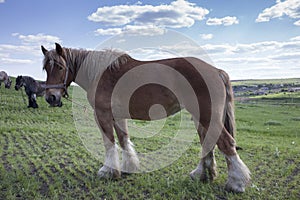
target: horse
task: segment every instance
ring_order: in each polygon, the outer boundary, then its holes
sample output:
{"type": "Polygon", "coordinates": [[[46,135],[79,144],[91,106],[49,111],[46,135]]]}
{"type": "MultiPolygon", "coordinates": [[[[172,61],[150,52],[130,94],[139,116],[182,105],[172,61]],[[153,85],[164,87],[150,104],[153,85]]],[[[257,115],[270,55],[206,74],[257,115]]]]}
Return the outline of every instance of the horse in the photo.
{"type": "Polygon", "coordinates": [[[15,90],[19,90],[20,88],[24,86],[26,94],[28,97],[28,108],[32,107],[33,108],[38,108],[38,105],[36,101],[36,97],[39,97],[44,96],[45,92],[45,82],[43,81],[37,81],[33,78],[29,76],[21,76],[21,75],[16,78],[15,90]]]}
{"type": "Polygon", "coordinates": [[[5,88],[10,89],[12,81],[5,71],[1,71],[0,74],[0,85],[1,87],[1,83],[4,82],[5,86],[5,88]]]}
{"type": "Polygon", "coordinates": [[[94,112],[95,119],[102,134],[105,150],[105,158],[103,166],[99,170],[97,175],[101,178],[120,178],[122,172],[129,173],[136,173],[140,167],[138,157],[129,136],[127,126],[127,119],[148,120],[162,119],[185,109],[192,115],[202,147],[202,153],[199,164],[190,174],[191,178],[205,182],[214,180],[217,174],[214,153],[215,146],[217,146],[225,156],[228,170],[228,179],[225,186],[225,190],[239,193],[245,191],[251,180],[249,169],[240,158],[236,150],[235,133],[235,125],[233,93],[229,77],[227,73],[197,58],[191,57],[181,57],[149,61],[136,60],[126,53],[114,50],[89,51],[89,50],[66,48],[55,42],[55,49],[48,50],[42,45],[41,49],[44,56],[43,67],[47,74],[45,99],[52,106],[62,106],[61,99],[68,96],[68,88],[73,81],[87,92],[87,98],[94,112]],[[122,163],[119,163],[118,149],[114,135],[114,129],[122,150],[122,163]]]}

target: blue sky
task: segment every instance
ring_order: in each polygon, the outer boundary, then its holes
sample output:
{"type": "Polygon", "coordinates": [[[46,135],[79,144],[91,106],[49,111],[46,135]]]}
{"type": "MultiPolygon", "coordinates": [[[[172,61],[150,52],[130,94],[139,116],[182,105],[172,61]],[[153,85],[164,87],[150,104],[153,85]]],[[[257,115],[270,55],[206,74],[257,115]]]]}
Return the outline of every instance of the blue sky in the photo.
{"type": "MultiPolygon", "coordinates": [[[[113,40],[116,35],[129,35],[134,36],[141,35],[145,38],[155,40],[161,36],[168,34],[168,30],[181,34],[190,39],[208,54],[211,64],[228,72],[232,79],[275,78],[300,77],[300,0],[287,0],[283,1],[267,0],[195,0],[143,1],[75,0],[0,0],[0,36],[0,70],[6,70],[11,76],[24,75],[29,75],[39,79],[45,79],[45,74],[42,70],[42,62],[43,56],[40,50],[41,44],[50,49],[54,47],[54,42],[58,42],[67,47],[77,48],[94,49],[108,40],[113,40]]],[[[174,45],[168,44],[160,45],[167,50],[174,50],[184,56],[196,56],[200,58],[199,50],[187,42],[180,41],[179,36],[178,41],[174,39],[174,45]]],[[[133,56],[146,60],[152,58],[163,58],[165,54],[160,54],[156,51],[136,50],[132,50],[133,56]],[[139,56],[133,53],[140,52],[139,56]]],[[[107,42],[110,46],[101,45],[108,48],[120,48],[117,44],[107,42]]],[[[146,48],[151,48],[148,42],[146,48]]]]}

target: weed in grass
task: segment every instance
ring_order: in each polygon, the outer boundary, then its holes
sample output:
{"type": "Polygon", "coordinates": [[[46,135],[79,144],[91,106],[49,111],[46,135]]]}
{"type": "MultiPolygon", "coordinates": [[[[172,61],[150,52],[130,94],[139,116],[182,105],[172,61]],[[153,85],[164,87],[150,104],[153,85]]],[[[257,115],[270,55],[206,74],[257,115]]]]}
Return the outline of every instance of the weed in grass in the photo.
{"type": "Polygon", "coordinates": [[[280,126],[284,125],[280,122],[275,120],[268,120],[268,121],[264,123],[264,125],[273,126],[280,126]]]}

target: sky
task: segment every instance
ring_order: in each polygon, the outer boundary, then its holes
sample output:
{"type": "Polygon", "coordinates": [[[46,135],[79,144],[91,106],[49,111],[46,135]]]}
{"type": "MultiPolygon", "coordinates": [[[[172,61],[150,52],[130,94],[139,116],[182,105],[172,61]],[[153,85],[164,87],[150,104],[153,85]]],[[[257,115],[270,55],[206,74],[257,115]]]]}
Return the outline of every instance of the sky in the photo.
{"type": "Polygon", "coordinates": [[[10,76],[28,75],[41,80],[45,79],[46,75],[42,68],[43,55],[40,49],[41,45],[49,49],[55,48],[53,43],[57,42],[66,47],[88,49],[93,50],[101,48],[117,48],[128,52],[132,57],[144,60],[181,56],[196,56],[229,73],[231,79],[296,78],[300,78],[300,0],[178,0],[159,1],[147,0],[131,0],[125,1],[113,0],[15,0],[0,0],[0,71],[5,70],[10,76]]]}

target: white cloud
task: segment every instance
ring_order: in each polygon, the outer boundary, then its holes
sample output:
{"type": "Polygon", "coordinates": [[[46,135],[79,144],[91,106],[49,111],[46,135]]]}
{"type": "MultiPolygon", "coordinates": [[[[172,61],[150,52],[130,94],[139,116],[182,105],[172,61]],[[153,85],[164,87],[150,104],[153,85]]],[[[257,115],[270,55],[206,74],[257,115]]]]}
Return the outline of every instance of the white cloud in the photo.
{"type": "Polygon", "coordinates": [[[294,53],[296,52],[291,52],[289,53],[285,53],[273,56],[271,56],[271,59],[278,60],[296,60],[298,61],[300,57],[300,53],[298,52],[294,53]]]}
{"type": "Polygon", "coordinates": [[[140,1],[138,1],[134,4],[137,5],[141,5],[144,4],[140,1]]]}
{"type": "Polygon", "coordinates": [[[126,27],[120,28],[114,28],[102,29],[98,29],[95,31],[96,35],[114,35],[121,34],[134,35],[151,36],[156,35],[160,35],[164,34],[166,30],[162,28],[154,26],[146,26],[128,25],[124,26],[126,27]]]}
{"type": "MultiPolygon", "coordinates": [[[[256,20],[256,22],[267,22],[274,18],[279,18],[285,16],[285,15],[293,19],[299,19],[300,17],[300,1],[298,0],[288,0],[284,1],[276,1],[276,3],[275,5],[265,9],[259,14],[256,20]]],[[[296,21],[294,24],[299,26],[300,25],[300,21],[296,21]]]]}
{"type": "Polygon", "coordinates": [[[176,53],[181,56],[194,56],[200,58],[209,63],[228,72],[232,79],[257,78],[277,78],[294,77],[300,74],[299,54],[300,50],[300,36],[282,42],[276,41],[266,41],[255,43],[219,44],[208,44],[201,46],[197,46],[182,42],[169,46],[163,46],[162,49],[176,53]],[[273,73],[265,73],[270,70],[273,73]]]}
{"type": "Polygon", "coordinates": [[[122,28],[110,28],[108,29],[98,29],[95,31],[96,35],[116,35],[122,33],[122,28]]]}
{"type": "Polygon", "coordinates": [[[201,39],[205,40],[209,40],[213,38],[213,34],[200,34],[201,39]]]}
{"type": "Polygon", "coordinates": [[[160,35],[165,33],[165,29],[154,26],[148,25],[150,26],[142,26],[128,25],[123,28],[123,32],[130,35],[146,35],[150,36],[155,35],[160,35]]]}
{"type": "Polygon", "coordinates": [[[24,35],[17,33],[13,33],[12,36],[18,37],[22,42],[23,44],[28,45],[37,45],[35,44],[41,45],[45,45],[54,44],[56,42],[60,43],[61,41],[59,37],[50,35],[46,35],[42,33],[39,33],[35,35],[24,35]]]}
{"type": "Polygon", "coordinates": [[[31,60],[27,59],[19,59],[5,58],[1,58],[0,62],[4,64],[30,64],[35,63],[31,60]]]}
{"type": "Polygon", "coordinates": [[[0,52],[3,53],[9,54],[12,53],[22,53],[26,52],[27,53],[31,53],[35,51],[36,51],[37,48],[41,48],[39,46],[37,47],[30,46],[18,45],[2,44],[0,44],[0,52]]]}
{"type": "MultiPolygon", "coordinates": [[[[125,5],[107,6],[98,8],[97,11],[88,16],[89,21],[97,22],[103,25],[110,26],[123,26],[127,25],[128,31],[135,29],[143,29],[142,26],[149,27],[149,26],[165,28],[176,28],[189,27],[193,25],[197,21],[203,20],[204,18],[209,12],[207,9],[198,6],[185,0],[177,0],[167,4],[162,4],[157,6],[149,5],[142,5],[138,4],[132,5],[125,5]]],[[[111,29],[106,33],[104,29],[99,31],[106,34],[110,32],[116,32],[120,29],[111,29]]],[[[123,31],[127,29],[124,27],[123,31]]]]}
{"type": "Polygon", "coordinates": [[[300,36],[297,36],[290,39],[292,41],[300,41],[300,36]]]}
{"type": "Polygon", "coordinates": [[[300,20],[299,20],[293,23],[295,24],[293,25],[300,26],[300,20]]]}
{"type": "Polygon", "coordinates": [[[143,60],[145,61],[162,59],[178,57],[174,52],[170,52],[170,51],[166,49],[156,48],[139,48],[131,50],[128,53],[132,56],[137,59],[143,60]]]}
{"type": "Polygon", "coordinates": [[[0,0],[0,3],[4,3],[6,1],[4,0],[0,0]]]}
{"type": "Polygon", "coordinates": [[[53,46],[53,42],[61,42],[60,38],[53,36],[44,34],[30,35],[25,35],[18,33],[14,33],[11,35],[19,40],[20,45],[4,44],[0,44],[0,66],[10,73],[10,75],[16,76],[20,74],[26,74],[37,77],[40,79],[44,76],[41,69],[42,59],[42,53],[40,47],[42,45],[49,46],[53,46]],[[36,70],[40,68],[40,71],[36,70]]]}
{"type": "Polygon", "coordinates": [[[239,19],[238,21],[237,17],[227,16],[223,18],[209,18],[206,23],[208,25],[221,25],[228,26],[236,24],[239,24],[239,19]]]}

